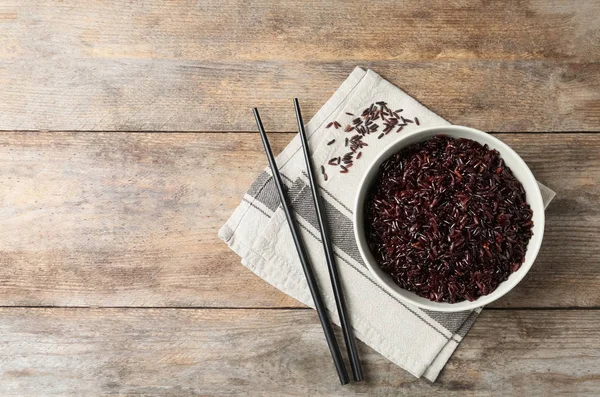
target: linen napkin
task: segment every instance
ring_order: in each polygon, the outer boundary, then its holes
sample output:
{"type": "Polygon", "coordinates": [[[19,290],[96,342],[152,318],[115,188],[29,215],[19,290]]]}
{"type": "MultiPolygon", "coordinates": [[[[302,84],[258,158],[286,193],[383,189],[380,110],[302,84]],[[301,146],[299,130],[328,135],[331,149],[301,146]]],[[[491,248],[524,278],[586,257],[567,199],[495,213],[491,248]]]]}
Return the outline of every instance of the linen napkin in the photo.
{"type": "MultiPolygon", "coordinates": [[[[450,124],[411,97],[370,70],[366,71],[357,67],[335,93],[306,126],[314,163],[318,166],[323,165],[327,178],[320,171],[318,181],[348,308],[350,318],[356,337],[390,360],[415,376],[434,381],[453,352],[471,327],[481,309],[456,313],[442,313],[419,309],[398,300],[380,286],[363,263],[354,239],[352,220],[352,209],[357,185],[370,162],[384,148],[403,135],[401,132],[423,127],[450,124]],[[412,121],[398,134],[396,129],[381,137],[382,124],[377,132],[365,136],[362,140],[369,145],[362,148],[360,160],[355,158],[347,173],[339,173],[341,167],[329,165],[329,160],[349,152],[345,139],[355,134],[343,131],[366,108],[383,100],[391,110],[403,109],[400,115],[412,121]],[[341,126],[331,123],[336,120],[341,126]]],[[[242,202],[219,232],[219,236],[241,257],[241,263],[275,287],[310,307],[314,307],[270,172],[268,168],[260,174],[244,196],[242,202]]],[[[332,321],[339,324],[307,178],[300,140],[297,135],[276,159],[283,178],[312,264],[332,321]]],[[[555,192],[540,184],[540,188],[546,205],[553,199],[555,192]]]]}

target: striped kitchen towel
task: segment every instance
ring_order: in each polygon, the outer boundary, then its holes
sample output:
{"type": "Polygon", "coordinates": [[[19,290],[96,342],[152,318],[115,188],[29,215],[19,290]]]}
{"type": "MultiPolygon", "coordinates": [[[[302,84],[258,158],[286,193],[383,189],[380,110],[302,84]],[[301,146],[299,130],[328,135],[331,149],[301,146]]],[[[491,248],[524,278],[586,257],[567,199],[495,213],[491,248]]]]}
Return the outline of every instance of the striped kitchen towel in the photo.
{"type": "MultiPolygon", "coordinates": [[[[456,313],[442,313],[425,310],[402,303],[380,286],[363,263],[354,239],[352,220],[352,209],[357,186],[366,168],[377,153],[402,134],[394,132],[379,138],[379,133],[367,135],[363,139],[369,146],[362,149],[361,159],[354,162],[349,173],[339,174],[339,167],[327,166],[329,159],[342,155],[349,151],[345,144],[345,138],[352,135],[343,131],[346,126],[366,108],[377,102],[385,101],[390,109],[403,109],[402,116],[412,120],[418,118],[421,127],[449,124],[448,122],[372,71],[356,68],[329,100],[306,126],[315,166],[324,164],[328,177],[318,173],[324,205],[351,320],[356,337],[415,376],[434,380],[474,322],[481,309],[456,313]],[[334,120],[341,122],[341,127],[329,125],[334,120]]],[[[266,168],[258,177],[244,196],[242,202],[219,232],[219,236],[241,257],[241,262],[259,276],[277,288],[308,306],[314,307],[294,246],[270,171],[266,168]]],[[[335,304],[319,234],[318,225],[310,194],[299,137],[297,135],[276,159],[298,220],[303,238],[332,321],[339,325],[335,304]]],[[[540,184],[546,206],[554,196],[554,192],[540,184]]],[[[404,127],[407,131],[420,127],[412,123],[404,127]]]]}

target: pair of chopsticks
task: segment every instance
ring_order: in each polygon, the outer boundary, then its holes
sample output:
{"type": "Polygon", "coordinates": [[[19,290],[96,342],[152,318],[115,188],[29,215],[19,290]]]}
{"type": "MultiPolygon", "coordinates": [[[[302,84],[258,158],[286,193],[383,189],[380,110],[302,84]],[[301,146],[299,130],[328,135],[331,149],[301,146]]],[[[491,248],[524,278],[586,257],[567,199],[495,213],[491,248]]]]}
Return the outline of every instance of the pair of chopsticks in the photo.
{"type": "MultiPolygon", "coordinates": [[[[349,383],[348,375],[324,304],[319,289],[318,284],[314,275],[312,266],[309,261],[290,206],[285,194],[280,174],[257,108],[254,107],[253,111],[276,186],[278,193],[309,288],[342,386],[349,383]]],[[[337,267],[324,219],[309,151],[308,143],[297,97],[294,102],[300,137],[304,154],[309,182],[311,188],[313,201],[318,219],[321,237],[340,322],[350,362],[354,380],[359,381],[363,380],[363,375],[356,344],[352,329],[350,325],[344,297],[337,267]]]]}

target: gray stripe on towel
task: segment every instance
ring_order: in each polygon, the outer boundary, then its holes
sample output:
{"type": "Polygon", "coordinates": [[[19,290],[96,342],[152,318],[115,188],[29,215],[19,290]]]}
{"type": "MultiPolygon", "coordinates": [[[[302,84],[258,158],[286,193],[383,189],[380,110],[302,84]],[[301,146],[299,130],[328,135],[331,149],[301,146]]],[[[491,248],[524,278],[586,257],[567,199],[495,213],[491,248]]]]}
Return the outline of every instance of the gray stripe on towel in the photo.
{"type": "Polygon", "coordinates": [[[287,197],[293,208],[294,208],[294,203],[298,195],[301,194],[305,186],[306,186],[304,182],[299,178],[297,178],[292,184],[290,188],[289,189],[287,197]]]}
{"type": "Polygon", "coordinates": [[[474,311],[471,311],[469,316],[460,327],[457,331],[458,334],[463,338],[465,337],[467,333],[475,322],[479,314],[477,311],[473,310],[474,311]]]}
{"type": "Polygon", "coordinates": [[[247,198],[243,198],[243,201],[247,203],[258,211],[264,215],[268,218],[271,218],[272,216],[263,210],[251,201],[246,199],[247,198]]]}
{"type": "MultiPolygon", "coordinates": [[[[262,171],[246,193],[260,202],[273,212],[275,212],[280,205],[280,202],[276,186],[272,176],[265,171],[262,171]]],[[[284,184],[283,188],[289,198],[295,196],[296,192],[300,190],[302,186],[294,186],[290,189],[284,184]]],[[[280,174],[283,178],[290,180],[285,174],[281,173],[280,174]]]]}
{"type": "Polygon", "coordinates": [[[272,178],[270,178],[265,184],[263,188],[259,191],[255,197],[255,199],[264,204],[269,209],[274,212],[280,204],[277,188],[272,178]]]}
{"type": "MultiPolygon", "coordinates": [[[[322,198],[321,202],[326,220],[327,227],[333,243],[363,267],[365,266],[355,241],[352,221],[338,210],[330,203],[322,198]]],[[[315,211],[310,187],[300,179],[299,180],[302,185],[302,189],[291,203],[295,211],[318,231],[320,231],[317,216],[315,211]]]]}
{"type": "Polygon", "coordinates": [[[251,196],[256,198],[257,194],[261,191],[267,182],[271,179],[271,175],[269,175],[266,171],[262,171],[259,175],[251,185],[247,192],[247,194],[251,196]]]}
{"type": "MultiPolygon", "coordinates": [[[[321,185],[319,185],[319,191],[326,193],[328,196],[345,209],[351,214],[353,213],[351,209],[349,208],[342,202],[321,185]]],[[[309,179],[308,174],[304,171],[302,171],[303,176],[308,180],[309,179]]]]}
{"type": "Polygon", "coordinates": [[[451,313],[438,312],[429,310],[422,309],[429,317],[453,333],[457,333],[457,332],[463,325],[467,319],[473,312],[471,311],[467,311],[451,313]]]}

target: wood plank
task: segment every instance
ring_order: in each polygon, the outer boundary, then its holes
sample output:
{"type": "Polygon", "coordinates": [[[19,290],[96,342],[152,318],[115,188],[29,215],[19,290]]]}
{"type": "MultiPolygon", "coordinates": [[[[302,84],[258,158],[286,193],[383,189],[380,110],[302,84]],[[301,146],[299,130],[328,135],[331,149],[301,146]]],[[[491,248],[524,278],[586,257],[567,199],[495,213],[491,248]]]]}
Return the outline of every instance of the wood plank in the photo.
{"type": "Polygon", "coordinates": [[[134,2],[77,0],[61,3],[50,1],[11,1],[0,4],[0,129],[43,130],[254,131],[250,107],[261,106],[266,124],[271,130],[293,131],[295,127],[290,102],[295,95],[302,100],[306,114],[314,114],[357,64],[370,67],[452,122],[491,131],[597,131],[600,118],[600,4],[594,0],[577,1],[472,2],[435,0],[424,3],[371,2],[367,10],[361,2],[275,1],[249,3],[232,0],[134,2]]]}
{"type": "MultiPolygon", "coordinates": [[[[297,302],[267,285],[239,264],[239,260],[217,237],[217,230],[238,204],[242,194],[263,166],[264,154],[260,152],[256,135],[210,134],[2,133],[0,140],[0,196],[2,201],[0,240],[0,291],[2,305],[133,306],[295,306],[297,302]],[[233,297],[230,288],[243,293],[233,297]]],[[[274,150],[281,150],[290,138],[284,135],[273,139],[274,150]]]]}
{"type": "MultiPolygon", "coordinates": [[[[297,302],[272,288],[241,265],[238,258],[217,238],[217,231],[234,210],[248,186],[266,164],[257,134],[69,133],[0,132],[0,286],[0,305],[117,306],[275,307],[300,306],[297,302]]],[[[536,264],[518,287],[494,306],[501,307],[600,307],[599,245],[600,213],[597,204],[600,198],[600,134],[499,134],[501,138],[523,156],[539,179],[557,191],[558,195],[548,210],[544,242],[536,264]]],[[[272,138],[274,150],[279,151],[291,140],[292,134],[275,134],[272,138]]]]}
{"type": "Polygon", "coordinates": [[[339,386],[317,318],[311,310],[188,310],[154,309],[0,309],[2,337],[0,341],[0,387],[4,396],[43,395],[51,396],[112,395],[203,396],[216,395],[307,396],[360,395],[461,396],[588,395],[598,395],[600,388],[600,339],[598,335],[600,319],[596,311],[485,311],[449,362],[436,383],[432,384],[415,378],[360,342],[359,347],[367,379],[365,383],[339,386]]]}

